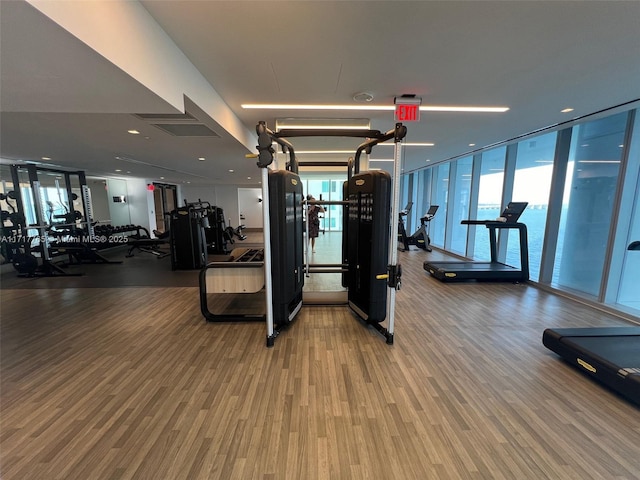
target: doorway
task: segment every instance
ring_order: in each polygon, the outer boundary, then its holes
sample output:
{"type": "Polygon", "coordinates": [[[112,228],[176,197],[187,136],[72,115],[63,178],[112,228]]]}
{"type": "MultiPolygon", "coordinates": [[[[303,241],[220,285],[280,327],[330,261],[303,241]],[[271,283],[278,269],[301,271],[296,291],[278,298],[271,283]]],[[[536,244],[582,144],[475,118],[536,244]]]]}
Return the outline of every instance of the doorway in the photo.
{"type": "MultiPolygon", "coordinates": [[[[346,173],[343,175],[339,174],[325,175],[322,176],[302,173],[300,176],[304,186],[305,194],[312,194],[317,200],[330,201],[343,201],[343,185],[347,178],[346,173]]],[[[343,231],[343,215],[344,207],[341,205],[324,205],[325,211],[322,217],[320,227],[321,232],[343,231]]]]}
{"type": "Polygon", "coordinates": [[[262,188],[238,188],[238,201],[239,225],[245,225],[246,228],[253,229],[263,229],[262,204],[262,188]]]}

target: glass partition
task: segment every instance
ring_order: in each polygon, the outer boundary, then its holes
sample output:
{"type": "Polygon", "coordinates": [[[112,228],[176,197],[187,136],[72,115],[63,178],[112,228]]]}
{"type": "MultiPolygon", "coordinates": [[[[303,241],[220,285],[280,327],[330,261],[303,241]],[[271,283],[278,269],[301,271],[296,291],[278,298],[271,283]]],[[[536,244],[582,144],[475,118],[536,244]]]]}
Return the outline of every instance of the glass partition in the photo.
{"type": "MultiPolygon", "coordinates": [[[[506,150],[506,145],[483,153],[481,160],[481,166],[479,187],[478,194],[478,204],[477,211],[472,213],[470,218],[481,220],[492,220],[498,217],[501,212],[501,207],[503,187],[506,150]]],[[[475,229],[474,259],[479,260],[490,260],[490,246],[488,230],[484,227],[469,226],[475,229]]]]}
{"type": "Polygon", "coordinates": [[[626,112],[576,126],[573,134],[566,179],[558,242],[552,284],[596,297],[599,293],[612,218],[628,112],[626,112]]]}
{"type": "MultiPolygon", "coordinates": [[[[451,221],[452,220],[450,250],[463,256],[466,252],[467,226],[460,223],[469,218],[469,208],[470,204],[472,168],[473,158],[469,156],[456,161],[456,171],[455,186],[449,201],[448,208],[452,210],[451,221]]],[[[444,212],[437,212],[436,215],[441,214],[444,212]]]]}
{"type": "Polygon", "coordinates": [[[437,214],[431,222],[430,229],[430,238],[433,245],[444,248],[445,236],[446,215],[449,187],[449,172],[450,166],[448,162],[437,166],[434,176],[432,178],[431,201],[431,205],[439,205],[440,207],[437,214]]]}
{"type": "MultiPolygon", "coordinates": [[[[552,132],[535,138],[522,141],[518,144],[512,201],[528,202],[528,207],[522,215],[519,221],[527,226],[528,234],[530,278],[535,281],[539,279],[540,266],[553,168],[557,132],[552,132]]],[[[520,259],[520,252],[518,235],[509,235],[507,250],[506,263],[510,265],[519,265],[520,259]]]]}

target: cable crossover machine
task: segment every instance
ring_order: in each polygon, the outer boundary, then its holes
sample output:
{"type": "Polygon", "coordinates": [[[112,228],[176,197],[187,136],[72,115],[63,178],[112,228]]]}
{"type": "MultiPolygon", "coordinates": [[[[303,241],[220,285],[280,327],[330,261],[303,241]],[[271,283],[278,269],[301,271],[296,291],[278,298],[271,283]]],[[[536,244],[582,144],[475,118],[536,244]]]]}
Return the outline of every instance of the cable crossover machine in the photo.
{"type": "Polygon", "coordinates": [[[207,321],[250,320],[267,320],[267,346],[271,347],[282,330],[292,322],[302,306],[302,290],[305,277],[312,273],[341,273],[350,309],[367,324],[372,326],[385,337],[387,344],[393,344],[394,334],[395,295],[401,284],[401,267],[397,263],[397,225],[399,197],[399,179],[401,171],[402,140],[406,137],[407,129],[400,123],[386,133],[369,129],[304,129],[271,131],[263,121],[255,127],[258,137],[257,154],[248,156],[258,159],[257,165],[261,170],[263,209],[264,252],[239,255],[235,267],[215,262],[209,264],[200,272],[200,292],[201,310],[207,321]],[[305,263],[303,242],[305,208],[308,204],[304,196],[294,147],[286,138],[312,136],[365,138],[364,142],[358,146],[352,161],[347,162],[349,176],[343,186],[343,201],[313,201],[322,205],[343,205],[343,231],[342,264],[310,265],[308,253],[305,263]],[[260,283],[255,277],[263,275],[266,300],[266,315],[212,315],[207,306],[207,290],[220,294],[220,275],[234,275],[234,292],[255,292],[260,283]],[[360,157],[363,152],[370,154],[374,146],[392,139],[395,145],[393,182],[391,175],[383,171],[359,171],[360,157]],[[268,168],[273,164],[275,151],[273,143],[278,144],[289,157],[283,170],[268,168]],[[386,320],[386,327],[381,324],[386,320]]]}

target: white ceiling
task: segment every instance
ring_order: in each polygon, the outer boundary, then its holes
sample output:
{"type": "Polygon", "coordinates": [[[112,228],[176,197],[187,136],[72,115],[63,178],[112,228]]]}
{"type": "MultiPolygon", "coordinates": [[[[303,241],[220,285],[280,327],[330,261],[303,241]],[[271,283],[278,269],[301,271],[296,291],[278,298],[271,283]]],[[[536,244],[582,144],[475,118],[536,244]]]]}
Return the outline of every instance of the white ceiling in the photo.
{"type": "MultiPolygon", "coordinates": [[[[144,1],[140,2],[249,131],[262,119],[273,129],[276,118],[293,117],[370,118],[372,127],[386,132],[395,124],[392,112],[339,112],[243,110],[242,103],[354,104],[353,94],[364,91],[375,95],[372,104],[393,105],[394,95],[417,94],[425,105],[507,106],[507,113],[422,113],[420,123],[409,123],[407,142],[434,142],[435,147],[405,147],[405,171],[412,170],[600,110],[640,100],[640,1],[283,1],[144,1]],[[569,115],[559,112],[567,106],[575,109],[569,115]]],[[[50,163],[100,176],[127,175],[170,182],[254,184],[259,174],[253,160],[244,159],[248,149],[200,106],[186,98],[186,110],[219,137],[174,137],[132,114],[181,112],[24,1],[0,1],[0,93],[1,117],[0,156],[6,161],[41,161],[42,156],[51,157],[50,163]],[[142,135],[128,135],[128,129],[138,129],[142,135]]],[[[298,150],[355,148],[360,141],[313,140],[293,139],[298,150]]],[[[393,148],[379,146],[371,158],[392,158],[393,148]]],[[[320,158],[301,154],[300,161],[320,158]]]]}

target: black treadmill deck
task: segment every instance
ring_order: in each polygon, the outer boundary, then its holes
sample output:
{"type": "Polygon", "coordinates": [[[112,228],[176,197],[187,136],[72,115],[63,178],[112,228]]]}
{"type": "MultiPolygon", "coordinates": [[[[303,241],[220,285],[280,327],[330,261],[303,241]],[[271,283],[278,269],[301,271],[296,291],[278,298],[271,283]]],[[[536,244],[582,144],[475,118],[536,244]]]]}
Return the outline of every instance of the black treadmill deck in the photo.
{"type": "Polygon", "coordinates": [[[509,265],[497,262],[475,262],[453,261],[433,262],[425,261],[423,265],[424,269],[437,278],[444,281],[450,281],[475,279],[480,280],[514,280],[512,281],[524,280],[522,270],[509,265]]]}
{"type": "Polygon", "coordinates": [[[550,329],[545,330],[543,336],[543,344],[588,375],[603,383],[640,406],[640,327],[608,327],[606,328],[584,328],[550,329]]]}

